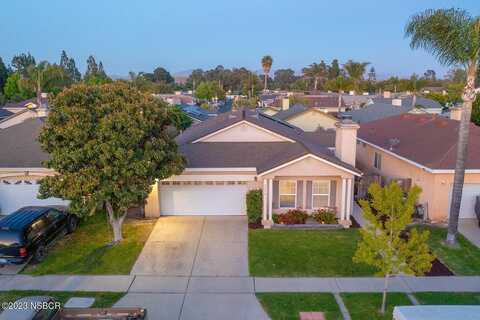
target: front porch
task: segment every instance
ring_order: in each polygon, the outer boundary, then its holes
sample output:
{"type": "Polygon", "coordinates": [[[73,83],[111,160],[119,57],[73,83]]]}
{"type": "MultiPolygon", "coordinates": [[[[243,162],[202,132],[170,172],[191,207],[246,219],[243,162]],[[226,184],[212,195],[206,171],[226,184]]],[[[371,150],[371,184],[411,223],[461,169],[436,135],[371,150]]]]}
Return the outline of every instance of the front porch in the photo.
{"type": "Polygon", "coordinates": [[[263,179],[262,184],[263,203],[262,218],[262,223],[265,228],[271,228],[274,223],[273,215],[284,213],[292,209],[300,209],[305,211],[310,214],[320,209],[329,209],[335,212],[339,223],[347,228],[351,225],[350,217],[353,210],[353,195],[354,177],[334,176],[305,176],[301,177],[285,176],[274,176],[263,179]]]}

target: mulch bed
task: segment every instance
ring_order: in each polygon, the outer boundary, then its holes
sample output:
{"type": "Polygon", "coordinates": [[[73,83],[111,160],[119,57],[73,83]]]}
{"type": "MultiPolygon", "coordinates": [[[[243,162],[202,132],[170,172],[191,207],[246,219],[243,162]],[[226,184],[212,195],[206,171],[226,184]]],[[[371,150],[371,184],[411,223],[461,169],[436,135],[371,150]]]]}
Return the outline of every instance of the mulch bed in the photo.
{"type": "Polygon", "coordinates": [[[351,224],[350,228],[361,228],[361,226],[359,224],[351,214],[350,219],[352,224],[351,224]]]}
{"type": "Polygon", "coordinates": [[[441,276],[453,276],[454,274],[449,268],[436,258],[435,259],[432,263],[432,265],[431,270],[424,274],[428,277],[441,276]]]}
{"type": "Polygon", "coordinates": [[[248,223],[248,228],[251,229],[263,229],[263,224],[262,226],[261,222],[256,222],[258,223],[248,223]]]}

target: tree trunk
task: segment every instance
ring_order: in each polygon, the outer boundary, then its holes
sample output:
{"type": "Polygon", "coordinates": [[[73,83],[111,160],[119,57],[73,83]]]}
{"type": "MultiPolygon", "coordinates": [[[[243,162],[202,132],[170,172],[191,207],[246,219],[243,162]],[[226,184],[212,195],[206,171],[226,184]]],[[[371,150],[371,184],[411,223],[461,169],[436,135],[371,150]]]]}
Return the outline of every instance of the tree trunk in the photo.
{"type": "Polygon", "coordinates": [[[465,166],[468,154],[468,146],[470,122],[472,105],[476,95],[475,90],[475,81],[477,65],[476,60],[470,64],[467,70],[467,82],[464,89],[462,97],[463,101],[462,114],[459,127],[457,147],[457,155],[452,194],[451,199],[451,204],[449,216],[448,231],[446,241],[448,245],[452,246],[456,245],[456,237],[458,230],[458,223],[463,187],[464,182],[465,166]]]}
{"type": "Polygon", "coordinates": [[[316,92],[318,83],[318,78],[316,77],[315,76],[314,83],[314,89],[316,92]]]}
{"type": "Polygon", "coordinates": [[[386,304],[387,296],[388,286],[389,274],[387,274],[385,275],[384,288],[383,292],[382,301],[381,309],[380,311],[382,315],[384,315],[386,310],[386,304]]]}
{"type": "Polygon", "coordinates": [[[42,107],[41,94],[41,88],[40,79],[37,79],[36,90],[36,99],[38,108],[40,108],[42,107]]]}
{"type": "Polygon", "coordinates": [[[268,76],[266,72],[265,71],[264,78],[264,90],[266,93],[267,89],[267,86],[268,76]]]}
{"type": "Polygon", "coordinates": [[[411,107],[414,108],[415,108],[416,104],[416,100],[417,96],[416,97],[416,92],[414,92],[413,95],[412,99],[412,103],[411,107]]]}
{"type": "Polygon", "coordinates": [[[123,240],[122,231],[122,225],[127,214],[127,209],[121,216],[117,217],[116,217],[113,209],[110,203],[107,200],[106,205],[107,211],[110,225],[111,225],[113,232],[113,244],[116,244],[123,240]]]}

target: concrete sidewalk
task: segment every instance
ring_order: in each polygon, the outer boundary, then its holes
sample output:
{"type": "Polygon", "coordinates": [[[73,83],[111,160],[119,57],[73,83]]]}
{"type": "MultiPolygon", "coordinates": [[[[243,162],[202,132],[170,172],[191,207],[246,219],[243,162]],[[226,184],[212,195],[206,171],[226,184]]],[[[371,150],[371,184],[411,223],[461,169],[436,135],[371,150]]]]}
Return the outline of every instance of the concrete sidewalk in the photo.
{"type": "MultiPolygon", "coordinates": [[[[15,275],[11,276],[0,276],[0,291],[15,290],[75,291],[108,291],[117,292],[183,294],[188,293],[223,294],[237,294],[262,292],[381,292],[383,288],[383,278],[373,277],[345,278],[275,278],[253,277],[180,277],[146,276],[66,276],[59,275],[49,276],[38,276],[15,275]]],[[[428,291],[447,292],[480,292],[480,276],[416,277],[402,276],[391,278],[389,282],[389,292],[424,292],[428,291]]]]}

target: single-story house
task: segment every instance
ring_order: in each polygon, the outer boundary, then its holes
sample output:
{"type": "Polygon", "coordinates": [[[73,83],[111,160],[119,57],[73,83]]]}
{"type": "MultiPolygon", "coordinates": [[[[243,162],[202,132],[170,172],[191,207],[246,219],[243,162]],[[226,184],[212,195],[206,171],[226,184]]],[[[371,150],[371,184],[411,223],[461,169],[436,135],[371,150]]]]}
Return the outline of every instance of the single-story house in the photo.
{"type": "Polygon", "coordinates": [[[302,208],[309,211],[319,208],[328,207],[335,208],[340,222],[349,226],[353,202],[353,192],[354,178],[362,174],[355,166],[355,142],[358,125],[348,120],[337,123],[334,151],[329,145],[329,138],[321,137],[322,133],[306,133],[293,126],[258,112],[249,110],[240,110],[222,114],[191,127],[177,137],[180,150],[186,158],[187,165],[183,173],[158,182],[147,200],[145,211],[146,216],[155,217],[163,215],[243,215],[247,212],[245,198],[248,190],[259,188],[263,190],[263,223],[267,226],[272,225],[272,213],[281,213],[293,208],[302,208]]]}
{"type": "MultiPolygon", "coordinates": [[[[158,217],[162,215],[246,215],[246,194],[248,190],[259,188],[263,190],[263,222],[267,227],[272,224],[273,213],[281,213],[293,208],[300,208],[310,211],[323,207],[334,208],[341,223],[348,226],[353,205],[354,178],[362,174],[355,166],[355,144],[358,125],[349,120],[339,121],[334,136],[321,132],[305,132],[289,124],[251,110],[240,110],[221,114],[190,127],[176,138],[180,151],[186,157],[187,165],[182,174],[157,182],[147,200],[144,212],[147,217],[158,217]]],[[[0,207],[5,215],[25,205],[64,204],[62,199],[37,199],[38,179],[55,173],[41,165],[49,156],[41,150],[37,137],[43,125],[44,118],[33,118],[0,130],[0,207]]]]}
{"type": "MultiPolygon", "coordinates": [[[[407,113],[362,124],[358,132],[357,143],[357,167],[363,171],[366,176],[376,174],[389,180],[394,179],[407,179],[410,185],[419,185],[423,190],[418,201],[425,207],[427,219],[433,221],[444,221],[448,219],[456,158],[459,121],[431,114],[416,114],[407,113]]],[[[476,197],[480,195],[480,127],[470,123],[469,153],[466,163],[465,181],[460,212],[460,218],[475,218],[474,208],[476,197]]],[[[455,118],[460,118],[456,113],[455,118]]]]}

